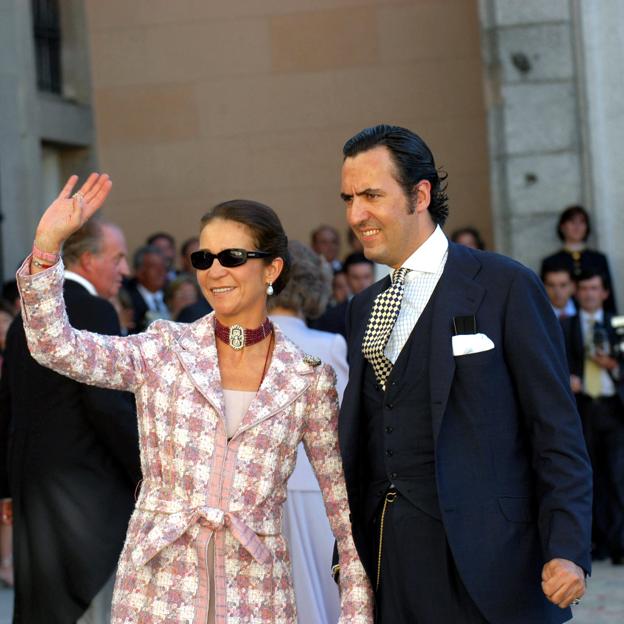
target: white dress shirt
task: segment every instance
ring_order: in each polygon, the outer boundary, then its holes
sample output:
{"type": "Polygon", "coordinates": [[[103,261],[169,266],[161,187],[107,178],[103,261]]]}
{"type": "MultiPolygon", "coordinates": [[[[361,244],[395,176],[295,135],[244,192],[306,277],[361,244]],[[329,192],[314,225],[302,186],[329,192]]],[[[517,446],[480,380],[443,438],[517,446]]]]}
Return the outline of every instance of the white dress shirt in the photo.
{"type": "Polygon", "coordinates": [[[406,277],[404,295],[399,314],[390,336],[384,352],[387,358],[394,364],[431,297],[443,272],[448,255],[448,240],[438,225],[435,230],[427,240],[406,260],[402,267],[411,269],[406,277]]]}
{"type": "MultiPolygon", "coordinates": [[[[588,313],[580,308],[579,313],[584,343],[587,345],[587,341],[592,339],[593,327],[595,324],[604,325],[604,311],[601,309],[593,313],[588,313]]],[[[615,385],[611,376],[606,369],[601,369],[600,377],[601,381],[601,396],[610,397],[616,394],[615,385]]]]}
{"type": "Polygon", "coordinates": [[[572,298],[569,298],[566,304],[563,308],[559,308],[552,306],[554,312],[557,318],[564,318],[574,316],[577,312],[575,304],[572,298]]]}
{"type": "Polygon", "coordinates": [[[83,286],[91,295],[98,296],[98,294],[95,288],[92,283],[82,276],[74,272],[69,270],[64,270],[64,279],[76,282],[83,286]]]}
{"type": "Polygon", "coordinates": [[[137,289],[143,298],[149,310],[152,312],[164,314],[167,312],[167,308],[164,302],[163,290],[152,292],[147,289],[141,284],[137,284],[137,289]]]}

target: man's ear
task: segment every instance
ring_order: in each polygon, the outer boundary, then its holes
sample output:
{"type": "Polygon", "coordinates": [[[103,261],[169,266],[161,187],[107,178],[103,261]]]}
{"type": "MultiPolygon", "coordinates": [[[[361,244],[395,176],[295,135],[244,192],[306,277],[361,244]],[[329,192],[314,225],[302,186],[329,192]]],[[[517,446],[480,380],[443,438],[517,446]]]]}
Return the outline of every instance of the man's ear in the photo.
{"type": "Polygon", "coordinates": [[[90,273],[93,268],[94,255],[90,252],[87,251],[81,255],[78,259],[78,265],[82,271],[86,273],[90,273]]]}
{"type": "Polygon", "coordinates": [[[416,213],[421,213],[427,210],[431,202],[431,183],[427,180],[422,180],[414,185],[412,192],[413,203],[416,213]]]}

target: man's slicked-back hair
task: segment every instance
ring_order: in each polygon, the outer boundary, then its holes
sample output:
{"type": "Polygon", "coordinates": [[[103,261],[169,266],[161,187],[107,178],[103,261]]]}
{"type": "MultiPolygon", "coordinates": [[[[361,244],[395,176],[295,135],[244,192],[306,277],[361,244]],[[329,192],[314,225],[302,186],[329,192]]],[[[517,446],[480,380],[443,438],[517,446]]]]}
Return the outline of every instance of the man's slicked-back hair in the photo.
{"type": "Polygon", "coordinates": [[[428,210],[434,223],[443,226],[448,215],[448,198],[446,192],[446,173],[437,169],[432,153],[426,144],[419,136],[407,129],[397,126],[382,124],[372,127],[366,128],[349,139],[343,147],[343,154],[345,159],[380,146],[385,146],[389,151],[396,168],[399,182],[408,198],[413,199],[415,185],[422,180],[428,180],[431,185],[431,199],[428,210]]]}

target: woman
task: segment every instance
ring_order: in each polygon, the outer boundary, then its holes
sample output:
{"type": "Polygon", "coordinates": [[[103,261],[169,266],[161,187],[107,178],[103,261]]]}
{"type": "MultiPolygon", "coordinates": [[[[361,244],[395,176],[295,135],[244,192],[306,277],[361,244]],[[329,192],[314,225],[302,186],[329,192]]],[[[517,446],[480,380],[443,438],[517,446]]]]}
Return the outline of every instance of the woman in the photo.
{"type": "Polygon", "coordinates": [[[261,204],[240,200],[218,205],[203,218],[200,239],[201,249],[192,255],[198,281],[215,312],[188,326],[159,319],[145,333],[127,337],[102,336],[72,329],[66,321],[61,290],[63,270],[57,256],[63,241],[101,206],[112,187],[107,175],[92,174],[77,194],[70,196],[77,179],[74,175],[44,214],[37,229],[33,251],[18,273],[24,312],[24,322],[31,352],[40,363],[80,381],[134,392],[136,397],[144,478],[118,567],[113,607],[113,623],[297,622],[287,548],[281,533],[281,511],[287,480],[295,464],[297,443],[303,440],[322,489],[341,558],[341,622],[372,622],[371,590],[352,541],[336,428],[337,406],[334,374],[330,367],[303,355],[266,317],[266,297],[284,287],[288,272],[287,238],[274,212],[261,204]]]}
{"type": "Polygon", "coordinates": [[[451,241],[474,249],[485,250],[485,244],[480,233],[476,228],[468,226],[455,230],[451,235],[451,241]]]}
{"type": "MultiPolygon", "coordinates": [[[[335,584],[327,572],[330,568],[334,542],[324,509],[321,491],[305,452],[300,444],[295,469],[288,482],[288,496],[285,507],[285,532],[290,548],[299,624],[336,624],[340,609],[338,592],[335,584]]],[[[342,335],[308,328],[304,319],[316,319],[324,312],[331,293],[331,266],[309,248],[298,241],[291,241],[288,247],[291,263],[289,282],[277,296],[269,298],[270,317],[290,339],[304,351],[332,365],[337,375],[337,389],[340,400],[348,379],[347,345],[342,335]]]]}
{"type": "Polygon", "coordinates": [[[179,313],[186,307],[196,304],[199,298],[196,278],[188,274],[181,274],[166,285],[164,293],[164,301],[169,311],[171,319],[178,320],[179,313]]]}
{"type": "Polygon", "coordinates": [[[557,227],[557,235],[563,243],[563,248],[554,254],[543,259],[540,275],[563,268],[568,269],[575,279],[587,270],[597,271],[604,275],[609,286],[610,294],[604,305],[605,310],[614,313],[615,309],[615,303],[611,275],[607,258],[603,253],[587,248],[586,243],[591,232],[590,216],[582,206],[570,206],[561,213],[557,227]]]}
{"type": "MultiPolygon", "coordinates": [[[[12,547],[12,508],[10,499],[3,499],[1,490],[0,493],[0,583],[9,587],[13,587],[14,581],[12,547]]],[[[15,315],[14,312],[14,307],[10,302],[0,299],[0,367],[1,369],[6,342],[6,335],[15,315]]],[[[8,488],[8,484],[3,484],[0,489],[8,488]]],[[[5,435],[9,432],[1,431],[0,434],[5,435]]],[[[0,455],[0,459],[4,462],[5,458],[0,455]]]]}

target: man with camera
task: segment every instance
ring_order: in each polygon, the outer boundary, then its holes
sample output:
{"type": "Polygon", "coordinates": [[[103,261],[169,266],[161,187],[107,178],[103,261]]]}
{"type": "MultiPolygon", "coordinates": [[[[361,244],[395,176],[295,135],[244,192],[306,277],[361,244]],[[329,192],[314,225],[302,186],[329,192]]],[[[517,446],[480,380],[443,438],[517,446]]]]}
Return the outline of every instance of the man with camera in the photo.
{"type": "Polygon", "coordinates": [[[583,425],[584,432],[594,471],[594,526],[593,530],[594,558],[610,556],[613,564],[624,564],[624,370],[621,365],[624,359],[619,336],[615,328],[614,317],[603,310],[603,304],[610,295],[604,276],[595,271],[586,271],[577,278],[577,290],[578,312],[575,316],[562,320],[571,377],[571,386],[576,398],[583,425]]]}

